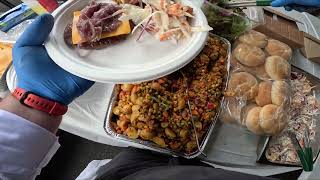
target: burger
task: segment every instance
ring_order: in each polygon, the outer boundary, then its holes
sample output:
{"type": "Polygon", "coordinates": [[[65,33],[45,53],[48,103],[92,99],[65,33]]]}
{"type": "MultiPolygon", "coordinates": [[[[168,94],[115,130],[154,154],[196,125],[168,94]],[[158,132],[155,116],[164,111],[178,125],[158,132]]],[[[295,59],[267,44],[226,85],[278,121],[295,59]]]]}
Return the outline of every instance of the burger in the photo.
{"type": "Polygon", "coordinates": [[[64,32],[64,37],[65,41],[69,46],[74,47],[78,47],[88,49],[96,49],[103,48],[121,41],[125,39],[131,32],[131,26],[129,21],[120,21],[119,18],[123,12],[122,7],[117,4],[112,2],[108,3],[98,3],[92,0],[85,8],[80,11],[73,12],[73,19],[72,23],[68,24],[64,32]]]}

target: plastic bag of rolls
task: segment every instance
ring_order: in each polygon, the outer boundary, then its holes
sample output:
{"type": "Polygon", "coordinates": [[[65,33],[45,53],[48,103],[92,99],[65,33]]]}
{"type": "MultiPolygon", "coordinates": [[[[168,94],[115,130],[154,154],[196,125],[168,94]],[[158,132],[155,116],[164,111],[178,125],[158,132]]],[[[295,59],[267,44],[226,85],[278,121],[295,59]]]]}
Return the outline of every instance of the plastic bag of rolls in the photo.
{"type": "Polygon", "coordinates": [[[220,120],[226,123],[234,123],[239,124],[255,134],[271,136],[279,134],[285,128],[287,121],[287,115],[289,114],[290,96],[290,81],[291,69],[290,60],[292,56],[292,49],[287,45],[279,41],[269,38],[265,35],[255,31],[249,31],[238,38],[236,42],[232,53],[231,70],[231,74],[228,83],[228,87],[225,93],[225,100],[223,105],[220,120]]]}

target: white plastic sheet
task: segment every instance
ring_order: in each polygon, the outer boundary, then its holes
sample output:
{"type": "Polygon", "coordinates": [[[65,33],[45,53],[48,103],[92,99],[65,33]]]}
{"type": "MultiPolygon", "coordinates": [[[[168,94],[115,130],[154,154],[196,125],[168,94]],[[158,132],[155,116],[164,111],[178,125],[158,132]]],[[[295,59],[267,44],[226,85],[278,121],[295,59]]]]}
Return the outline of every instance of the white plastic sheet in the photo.
{"type": "Polygon", "coordinates": [[[294,171],[302,168],[299,167],[292,167],[272,165],[263,164],[256,162],[258,158],[259,153],[258,148],[260,142],[266,139],[255,135],[244,129],[231,124],[222,124],[219,128],[215,128],[208,143],[204,152],[208,156],[205,158],[201,158],[204,160],[209,161],[209,163],[215,167],[244,173],[257,175],[262,176],[269,176],[282,173],[294,171]]]}
{"type": "MultiPolygon", "coordinates": [[[[214,131],[205,150],[207,157],[202,159],[210,162],[208,163],[218,168],[263,176],[268,176],[281,173],[293,171],[301,168],[297,167],[286,167],[267,165],[256,163],[257,155],[257,148],[259,141],[259,137],[251,134],[242,129],[229,125],[223,125],[214,131]]],[[[114,146],[133,146],[138,148],[142,147],[138,145],[120,141],[107,136],[104,130],[104,121],[107,111],[107,105],[111,98],[114,85],[108,84],[96,83],[91,89],[82,96],[75,100],[69,107],[68,113],[64,116],[60,128],[68,132],[93,141],[114,146]]],[[[7,75],[8,86],[11,91],[13,90],[17,81],[13,68],[10,68],[7,75]]]]}

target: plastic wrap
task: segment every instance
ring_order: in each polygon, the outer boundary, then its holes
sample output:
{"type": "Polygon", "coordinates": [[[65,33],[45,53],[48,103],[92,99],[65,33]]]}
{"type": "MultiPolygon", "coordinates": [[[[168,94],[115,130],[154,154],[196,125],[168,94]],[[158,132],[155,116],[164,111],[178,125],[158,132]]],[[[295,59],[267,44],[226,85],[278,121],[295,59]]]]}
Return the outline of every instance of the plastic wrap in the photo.
{"type": "Polygon", "coordinates": [[[11,29],[7,32],[5,33],[0,31],[0,41],[1,43],[14,44],[17,39],[21,36],[24,31],[33,21],[33,19],[29,19],[22,22],[11,29]]]}
{"type": "Polygon", "coordinates": [[[212,3],[205,1],[202,6],[202,9],[207,18],[208,22],[209,25],[213,28],[212,33],[216,34],[227,39],[231,41],[235,40],[238,37],[245,32],[263,23],[263,11],[259,11],[256,9],[251,9],[250,12],[253,18],[254,19],[251,19],[247,18],[245,14],[239,9],[232,10],[228,10],[220,7],[212,3]],[[240,13],[235,13],[235,12],[239,12],[240,13]]]}
{"type": "Polygon", "coordinates": [[[0,31],[5,32],[6,32],[22,22],[26,20],[34,18],[37,14],[31,9],[26,5],[22,3],[22,4],[19,5],[2,14],[0,17],[0,31]]]}
{"type": "Polygon", "coordinates": [[[269,38],[263,34],[255,31],[249,31],[238,38],[233,49],[231,63],[231,73],[227,90],[225,94],[226,98],[221,115],[221,121],[229,123],[235,123],[240,125],[255,134],[260,135],[268,135],[272,136],[281,133],[287,123],[290,106],[291,93],[290,80],[291,66],[289,62],[292,55],[292,51],[290,47],[279,41],[269,38]]]}
{"type": "Polygon", "coordinates": [[[253,21],[258,23],[261,24],[265,24],[264,12],[263,7],[248,7],[245,9],[243,9],[243,11],[246,15],[246,17],[253,21]]]}
{"type": "Polygon", "coordinates": [[[287,126],[283,132],[277,136],[271,138],[265,153],[267,160],[274,163],[283,164],[296,165],[300,165],[300,162],[294,146],[289,137],[287,132],[291,131],[295,133],[298,139],[303,147],[303,138],[307,135],[304,133],[308,133],[313,151],[313,155],[314,161],[317,157],[320,149],[320,144],[319,140],[320,136],[319,120],[320,114],[320,106],[319,102],[320,98],[320,89],[317,85],[320,83],[319,79],[316,78],[309,74],[302,71],[298,69],[294,68],[292,74],[291,78],[292,94],[292,101],[290,107],[290,112],[289,114],[290,118],[287,126]]]}

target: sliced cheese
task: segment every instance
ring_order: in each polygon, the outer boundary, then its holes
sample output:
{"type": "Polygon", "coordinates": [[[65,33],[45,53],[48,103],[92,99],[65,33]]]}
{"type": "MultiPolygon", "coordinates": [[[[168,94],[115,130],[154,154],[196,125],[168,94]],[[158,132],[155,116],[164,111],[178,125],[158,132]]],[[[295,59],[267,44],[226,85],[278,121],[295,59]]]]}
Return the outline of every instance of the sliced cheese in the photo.
{"type": "Polygon", "coordinates": [[[78,44],[82,42],[80,35],[76,26],[77,21],[78,23],[79,17],[81,12],[79,11],[75,12],[74,13],[72,25],[72,40],[73,44],[78,44]]]}
{"type": "MultiPolygon", "coordinates": [[[[122,35],[129,34],[131,33],[131,29],[129,21],[124,21],[115,31],[108,33],[103,33],[102,35],[102,39],[105,38],[117,36],[122,35]]],[[[73,20],[72,31],[72,40],[73,44],[77,44],[85,42],[85,41],[82,40],[78,30],[76,26],[77,21],[78,22],[80,14],[80,11],[75,11],[77,12],[74,12],[73,20]]]]}

